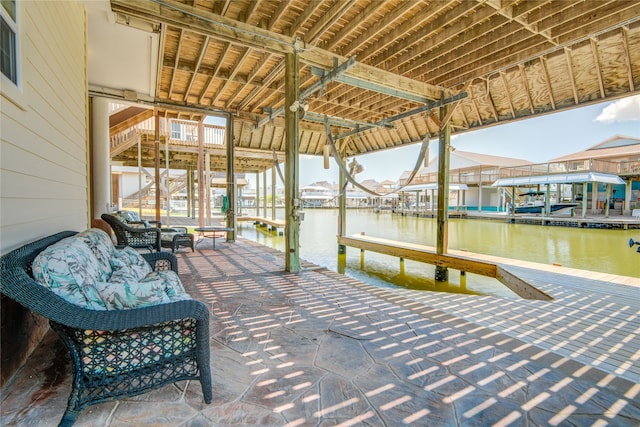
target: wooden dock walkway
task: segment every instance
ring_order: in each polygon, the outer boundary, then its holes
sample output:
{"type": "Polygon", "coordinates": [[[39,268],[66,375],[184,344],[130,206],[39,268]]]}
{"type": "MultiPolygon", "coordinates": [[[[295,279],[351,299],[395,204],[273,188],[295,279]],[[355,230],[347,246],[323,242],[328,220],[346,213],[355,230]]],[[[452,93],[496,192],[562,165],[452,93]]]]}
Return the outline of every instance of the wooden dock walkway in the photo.
{"type": "Polygon", "coordinates": [[[286,224],[284,220],[267,218],[258,216],[243,216],[237,216],[236,219],[237,222],[252,222],[259,226],[266,227],[271,231],[278,232],[282,235],[284,232],[285,224],[286,224]]]}
{"type": "Polygon", "coordinates": [[[387,255],[398,257],[402,260],[407,259],[453,269],[469,273],[477,274],[497,279],[522,298],[548,300],[550,297],[510,271],[508,265],[489,259],[483,259],[470,252],[452,251],[446,254],[437,254],[435,247],[368,236],[361,234],[350,236],[338,236],[338,244],[358,248],[363,251],[367,250],[387,255]]]}

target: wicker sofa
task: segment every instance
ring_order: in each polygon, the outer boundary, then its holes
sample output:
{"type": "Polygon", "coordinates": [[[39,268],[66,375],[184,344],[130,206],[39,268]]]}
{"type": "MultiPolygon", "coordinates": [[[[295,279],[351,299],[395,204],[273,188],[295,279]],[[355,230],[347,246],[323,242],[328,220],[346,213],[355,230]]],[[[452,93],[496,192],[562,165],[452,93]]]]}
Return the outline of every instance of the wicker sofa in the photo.
{"type": "Polygon", "coordinates": [[[91,229],[81,233],[62,232],[25,245],[0,257],[0,291],[32,311],[48,318],[52,327],[59,335],[70,353],[73,375],[71,393],[60,426],[72,425],[82,410],[89,405],[135,395],[181,380],[200,380],[204,402],[212,402],[209,339],[209,312],[206,305],[189,297],[184,291],[177,275],[177,258],[170,252],[138,253],[128,248],[117,250],[108,235],[101,230],[91,229]],[[141,278],[137,281],[121,271],[130,267],[131,273],[141,278]],[[141,265],[139,256],[148,266],[141,265]]]}

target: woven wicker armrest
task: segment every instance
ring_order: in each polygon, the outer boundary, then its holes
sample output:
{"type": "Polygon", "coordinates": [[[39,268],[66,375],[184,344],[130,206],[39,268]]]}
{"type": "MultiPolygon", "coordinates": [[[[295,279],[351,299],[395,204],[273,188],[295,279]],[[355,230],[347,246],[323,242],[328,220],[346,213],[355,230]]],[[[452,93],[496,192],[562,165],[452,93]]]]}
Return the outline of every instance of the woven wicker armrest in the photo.
{"type": "Polygon", "coordinates": [[[117,240],[117,244],[120,245],[130,246],[136,248],[149,248],[152,250],[161,251],[161,233],[160,228],[148,227],[150,228],[136,227],[132,227],[119,220],[117,217],[109,214],[102,214],[101,218],[107,222],[113,230],[117,240]]]}
{"type": "MultiPolygon", "coordinates": [[[[124,310],[91,310],[68,302],[34,280],[31,274],[31,265],[37,254],[52,244],[66,237],[72,236],[76,232],[61,232],[11,251],[0,258],[0,291],[30,310],[49,319],[53,328],[59,335],[69,351],[73,368],[73,384],[66,411],[59,425],[72,425],[82,410],[89,405],[139,394],[178,381],[192,379],[200,381],[204,400],[209,404],[212,400],[209,339],[209,310],[205,304],[196,300],[183,300],[164,304],[124,310]]],[[[162,264],[177,272],[177,258],[169,251],[142,255],[152,265],[162,264]]]]}
{"type": "Polygon", "coordinates": [[[150,265],[154,270],[171,270],[178,273],[178,262],[177,258],[173,253],[167,252],[154,252],[150,253],[146,253],[140,254],[150,265]]]}

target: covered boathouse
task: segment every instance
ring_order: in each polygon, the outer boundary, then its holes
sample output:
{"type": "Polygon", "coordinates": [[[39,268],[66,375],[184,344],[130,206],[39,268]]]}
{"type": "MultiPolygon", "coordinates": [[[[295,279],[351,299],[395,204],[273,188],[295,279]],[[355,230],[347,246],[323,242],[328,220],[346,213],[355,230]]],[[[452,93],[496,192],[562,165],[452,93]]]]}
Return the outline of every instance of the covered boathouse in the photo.
{"type": "MultiPolygon", "coordinates": [[[[48,2],[7,0],[0,5],[2,23],[0,251],[3,255],[32,241],[65,230],[83,230],[114,206],[111,165],[138,166],[154,176],[156,216],[159,220],[163,183],[160,168],[192,170],[195,182],[204,184],[211,171],[256,173],[284,162],[287,251],[259,263],[265,249],[240,251],[236,258],[199,251],[193,259],[181,255],[185,283],[194,297],[209,304],[215,403],[207,406],[188,383],[164,389],[137,399],[109,402],[84,410],[77,424],[139,424],[167,408],[173,417],[153,419],[156,424],[269,425],[387,424],[487,425],[584,423],[638,425],[638,302],[633,280],[571,276],[574,287],[594,290],[575,297],[586,302],[582,312],[573,312],[574,299],[537,268],[518,273],[567,306],[537,301],[525,308],[516,301],[442,300],[429,306],[418,296],[377,290],[345,277],[308,275],[299,256],[298,156],[305,154],[345,159],[360,154],[436,139],[440,140],[438,192],[447,195],[450,135],[638,94],[640,82],[640,3],[633,1],[494,0],[486,1],[337,1],[67,0],[48,2]],[[189,144],[176,144],[161,122],[182,119],[196,124],[189,144]],[[204,120],[209,116],[225,117],[224,143],[214,147],[205,142],[204,120]],[[298,363],[316,368],[293,370],[286,356],[319,341],[322,350],[299,353],[298,363]],[[272,335],[262,321],[277,315],[287,324],[272,335]],[[136,126],[146,120],[154,121],[153,134],[137,134],[136,126]],[[228,334],[238,317],[242,315],[244,333],[228,334]],[[304,324],[310,311],[318,322],[305,331],[304,324]],[[358,388],[358,377],[380,380],[358,388]],[[150,402],[151,411],[141,412],[136,402],[150,402]],[[126,106],[111,112],[110,103],[126,106]],[[247,301],[231,299],[245,293],[247,301]],[[207,276],[213,268],[222,276],[207,276]]],[[[70,379],[69,360],[43,318],[2,295],[2,423],[55,425],[63,414],[70,379]]],[[[447,202],[438,207],[438,255],[447,255],[447,202]]],[[[227,182],[228,228],[235,228],[235,182],[227,182]]],[[[205,199],[200,192],[197,211],[203,213],[205,199]]]]}

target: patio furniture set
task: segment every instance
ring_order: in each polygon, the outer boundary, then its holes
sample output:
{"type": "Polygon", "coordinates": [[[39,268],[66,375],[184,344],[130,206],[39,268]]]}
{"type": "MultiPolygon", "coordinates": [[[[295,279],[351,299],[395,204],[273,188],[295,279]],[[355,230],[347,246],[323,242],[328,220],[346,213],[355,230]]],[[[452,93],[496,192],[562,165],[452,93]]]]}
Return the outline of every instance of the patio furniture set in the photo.
{"type": "MultiPolygon", "coordinates": [[[[207,305],[191,298],[182,285],[178,273],[178,260],[173,252],[182,247],[194,248],[194,236],[183,227],[161,228],[161,224],[143,221],[132,212],[113,214],[105,214],[92,222],[92,228],[82,232],[64,231],[24,245],[0,257],[0,292],[28,309],[48,319],[50,326],[59,336],[69,352],[72,369],[72,388],[60,426],[71,426],[86,406],[140,394],[177,381],[199,380],[205,403],[212,402],[209,335],[209,311],[207,305]],[[169,247],[172,252],[160,250],[169,247]]],[[[232,231],[223,227],[207,227],[198,230],[202,237],[219,237],[216,233],[232,231]]]]}
{"type": "MultiPolygon", "coordinates": [[[[212,402],[209,335],[209,311],[207,305],[190,297],[185,291],[179,278],[176,255],[167,251],[140,253],[130,247],[116,247],[108,234],[95,227],[80,233],[64,231],[22,246],[0,257],[0,292],[26,308],[47,318],[69,352],[72,369],[72,388],[60,426],[70,426],[87,406],[143,393],[177,381],[199,380],[205,403],[212,402]]],[[[156,228],[150,235],[159,233],[156,228]]]]}
{"type": "Polygon", "coordinates": [[[158,251],[162,248],[170,248],[174,253],[181,247],[190,247],[194,252],[194,247],[205,238],[211,238],[215,250],[215,239],[225,236],[234,229],[222,226],[207,226],[195,228],[199,235],[198,241],[194,241],[194,235],[188,232],[187,228],[181,227],[162,228],[160,222],[143,220],[133,211],[122,211],[114,214],[104,214],[100,217],[110,225],[115,234],[118,246],[128,246],[158,251]]]}
{"type": "Polygon", "coordinates": [[[189,233],[185,227],[181,227],[161,228],[161,223],[141,220],[135,212],[127,211],[123,211],[115,214],[104,214],[100,217],[109,224],[115,234],[118,246],[130,246],[134,248],[142,248],[159,251],[163,248],[169,248],[174,252],[181,247],[189,247],[194,251],[194,238],[193,234],[189,233]]]}

